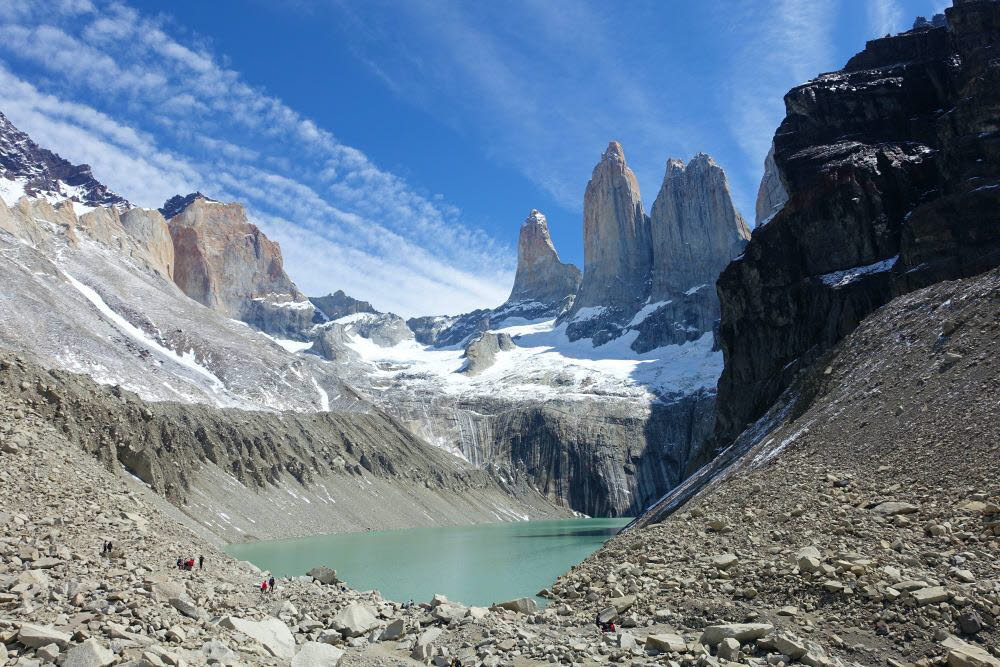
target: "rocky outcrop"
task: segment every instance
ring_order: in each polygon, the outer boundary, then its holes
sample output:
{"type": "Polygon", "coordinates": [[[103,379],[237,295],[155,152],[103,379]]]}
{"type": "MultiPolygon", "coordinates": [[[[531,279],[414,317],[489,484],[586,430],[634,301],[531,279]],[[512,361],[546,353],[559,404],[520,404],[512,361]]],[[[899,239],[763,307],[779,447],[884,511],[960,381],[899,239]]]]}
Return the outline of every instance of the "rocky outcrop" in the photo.
{"type": "Polygon", "coordinates": [[[328,320],[335,320],[345,316],[357,313],[377,313],[369,302],[355,299],[347,295],[342,290],[338,290],[332,294],[320,297],[309,297],[310,302],[314,305],[318,314],[328,320]]]}
{"type": "Polygon", "coordinates": [[[649,218],[643,214],[635,177],[625,164],[620,145],[613,142],[596,168],[584,201],[585,271],[580,292],[566,318],[569,339],[590,338],[597,347],[634,329],[641,333],[631,344],[634,351],[645,352],[664,345],[685,343],[711,331],[720,314],[713,286],[719,271],[743,249],[750,232],[739,213],[734,209],[725,173],[707,154],[697,154],[687,166],[675,158],[668,161],[664,179],[649,218]],[[629,225],[623,210],[633,208],[636,216],[629,225]],[[628,271],[625,282],[610,277],[628,271]],[[617,291],[616,285],[626,285],[625,291],[617,291]]]}
{"type": "Polygon", "coordinates": [[[774,159],[774,146],[773,143],[764,161],[764,173],[758,191],[755,207],[755,226],[760,226],[767,223],[783,206],[788,197],[783,184],[774,159]]]}
{"type": "Polygon", "coordinates": [[[18,129],[0,112],[0,177],[20,183],[24,194],[32,197],[42,195],[77,202],[86,206],[108,206],[123,210],[132,206],[127,200],[111,191],[94,177],[89,164],[74,165],[51,151],[40,147],[26,134],[18,129]]]}
{"type": "Polygon", "coordinates": [[[558,307],[566,303],[567,299],[575,295],[580,285],[581,275],[579,270],[571,264],[561,262],[552,241],[545,216],[533,209],[521,226],[518,245],[518,261],[514,284],[507,303],[534,302],[558,307]]]}
{"type": "Polygon", "coordinates": [[[513,350],[515,345],[510,335],[505,333],[484,333],[468,343],[465,348],[466,363],[460,371],[467,375],[478,375],[493,365],[499,352],[513,350]]]}
{"type": "Polygon", "coordinates": [[[174,280],[185,294],[202,304],[268,333],[295,338],[310,326],[315,308],[298,289],[284,271],[280,247],[248,221],[244,208],[238,204],[223,204],[194,195],[186,206],[168,220],[174,247],[175,261],[174,280]]]}
{"type": "Polygon", "coordinates": [[[787,115],[774,137],[774,159],[790,198],[768,224],[756,230],[743,256],[728,266],[718,281],[722,312],[720,335],[726,367],[719,383],[718,444],[730,443],[746,425],[762,416],[797,373],[855,327],[861,319],[896,295],[943,280],[973,275],[1000,263],[1000,144],[996,119],[1000,101],[1000,65],[993,55],[1000,40],[1000,3],[989,0],[966,0],[947,10],[948,28],[927,28],[869,42],[840,72],[826,74],[791,90],[785,97],[787,115]]]}
{"type": "Polygon", "coordinates": [[[571,314],[576,314],[583,308],[609,307],[635,311],[649,293],[649,281],[653,262],[652,245],[649,221],[643,210],[638,183],[632,171],[627,165],[621,143],[611,141],[593,172],[584,194],[584,275],[571,314]]]}
{"type": "Polygon", "coordinates": [[[121,217],[121,224],[130,235],[146,248],[156,270],[168,280],[173,281],[174,251],[173,242],[169,228],[163,216],[157,211],[147,209],[133,208],[122,212],[121,217]]]}
{"type": "Polygon", "coordinates": [[[720,273],[730,260],[741,253],[750,234],[745,222],[734,206],[725,173],[707,154],[699,153],[685,166],[680,160],[672,159],[668,161],[663,183],[651,210],[651,228],[654,259],[650,301],[655,302],[678,298],[689,290],[709,286],[709,291],[720,273]]]}
{"type": "Polygon", "coordinates": [[[214,203],[222,203],[208,197],[199,191],[185,195],[176,195],[168,199],[158,211],[165,219],[169,220],[180,213],[195,201],[199,199],[214,203]]]}

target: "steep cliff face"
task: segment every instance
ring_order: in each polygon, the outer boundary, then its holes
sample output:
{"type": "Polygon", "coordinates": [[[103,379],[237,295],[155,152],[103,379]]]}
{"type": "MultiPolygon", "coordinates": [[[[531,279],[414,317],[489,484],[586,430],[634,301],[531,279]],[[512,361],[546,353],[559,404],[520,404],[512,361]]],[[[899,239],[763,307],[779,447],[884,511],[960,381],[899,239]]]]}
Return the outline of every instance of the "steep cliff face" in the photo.
{"type": "Polygon", "coordinates": [[[764,174],[759,187],[755,205],[755,227],[765,224],[777,213],[788,199],[787,193],[783,185],[774,158],[774,146],[773,143],[764,161],[764,174]]]}
{"type": "Polygon", "coordinates": [[[648,284],[653,260],[649,222],[643,211],[638,183],[632,171],[627,165],[621,143],[611,142],[593,172],[584,194],[584,274],[572,313],[578,313],[582,308],[611,307],[627,309],[642,302],[650,292],[648,284]]]}
{"type": "Polygon", "coordinates": [[[581,275],[579,269],[571,264],[561,262],[552,241],[545,216],[536,210],[532,210],[527,219],[523,222],[520,230],[518,248],[518,261],[514,284],[507,303],[534,302],[549,305],[557,305],[565,303],[567,299],[575,295],[580,285],[581,275]]]}
{"type": "Polygon", "coordinates": [[[284,272],[279,244],[270,240],[254,225],[248,222],[245,211],[240,204],[224,204],[194,196],[185,207],[168,220],[173,241],[175,258],[174,281],[188,296],[208,307],[245,322],[263,331],[287,337],[299,337],[310,325],[315,309],[284,272]]]}
{"type": "Polygon", "coordinates": [[[698,154],[685,166],[680,160],[670,159],[650,216],[644,216],[637,186],[618,144],[613,142],[594,171],[584,202],[586,268],[580,292],[571,311],[564,318],[570,340],[590,338],[597,347],[636,330],[638,334],[631,343],[632,350],[643,353],[661,346],[689,342],[712,330],[720,314],[713,285],[721,269],[742,250],[750,231],[733,205],[725,172],[706,154],[698,154]],[[629,226],[623,221],[630,206],[636,215],[629,226]],[[611,275],[628,275],[624,282],[612,280],[611,275]],[[622,284],[624,292],[608,287],[622,284]]]}
{"type": "Polygon", "coordinates": [[[669,159],[662,186],[651,210],[651,225],[654,260],[650,301],[662,301],[678,297],[690,289],[713,285],[723,268],[742,251],[750,234],[746,224],[734,207],[725,173],[708,155],[699,152],[686,166],[679,160],[669,159]]]}
{"type": "Polygon", "coordinates": [[[1000,263],[1000,64],[994,56],[1000,37],[1000,3],[990,0],[966,0],[947,10],[948,28],[926,28],[871,42],[839,72],[823,75],[790,91],[785,98],[787,114],[774,138],[774,161],[790,198],[768,224],[756,229],[743,257],[730,264],[718,281],[722,313],[720,332],[726,367],[719,383],[718,443],[730,442],[749,423],[762,416],[798,371],[854,328],[862,318],[894,296],[942,280],[974,275],[1000,263]]]}
{"type": "Polygon", "coordinates": [[[157,211],[138,208],[132,208],[123,212],[120,217],[121,224],[131,237],[135,239],[146,248],[157,271],[169,280],[173,281],[174,253],[173,242],[169,228],[163,216],[157,211]]]}

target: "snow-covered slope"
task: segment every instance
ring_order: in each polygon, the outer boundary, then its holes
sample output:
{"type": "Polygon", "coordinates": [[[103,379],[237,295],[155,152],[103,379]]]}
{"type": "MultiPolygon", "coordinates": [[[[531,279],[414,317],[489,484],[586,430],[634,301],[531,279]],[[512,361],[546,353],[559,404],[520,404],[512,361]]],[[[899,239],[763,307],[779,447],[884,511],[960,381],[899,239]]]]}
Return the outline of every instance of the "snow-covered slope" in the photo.
{"type": "Polygon", "coordinates": [[[125,230],[115,209],[96,209],[78,218],[70,201],[53,206],[46,200],[22,198],[13,209],[0,203],[0,306],[5,314],[0,320],[0,345],[26,355],[48,367],[86,373],[101,383],[120,385],[147,400],[177,400],[251,409],[315,411],[331,403],[346,408],[362,405],[331,368],[317,358],[297,356],[248,327],[192,301],[158,271],[148,248],[125,230]]]}

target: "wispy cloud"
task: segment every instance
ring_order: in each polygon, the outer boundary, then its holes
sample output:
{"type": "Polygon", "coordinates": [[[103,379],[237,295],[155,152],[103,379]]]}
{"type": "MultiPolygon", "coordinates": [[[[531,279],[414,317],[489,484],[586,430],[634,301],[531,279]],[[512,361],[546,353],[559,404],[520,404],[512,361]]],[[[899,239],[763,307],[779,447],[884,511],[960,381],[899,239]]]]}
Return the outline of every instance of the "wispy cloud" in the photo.
{"type": "Polygon", "coordinates": [[[344,32],[361,60],[395,93],[417,107],[424,107],[465,133],[474,136],[490,159],[512,166],[570,210],[581,210],[584,187],[607,142],[616,138],[624,143],[630,163],[645,183],[658,187],[669,148],[690,153],[698,149],[693,130],[672,101],[672,92],[654,85],[658,62],[635,37],[623,33],[627,24],[650,24],[649,8],[634,6],[624,13],[614,6],[596,3],[523,0],[501,3],[461,3],[424,0],[402,3],[375,1],[362,3],[334,2],[344,19],[344,32]]]}
{"type": "Polygon", "coordinates": [[[896,0],[869,0],[866,7],[868,23],[872,37],[880,37],[889,34],[894,34],[902,29],[903,17],[903,11],[896,0]]]}
{"type": "Polygon", "coordinates": [[[0,9],[0,108],[18,125],[71,160],[91,163],[98,177],[140,205],[155,206],[174,193],[200,189],[215,196],[245,201],[254,219],[283,244],[289,272],[309,294],[342,288],[404,315],[459,311],[502,302],[511,282],[513,250],[462,223],[460,212],[445,203],[428,199],[399,177],[374,165],[362,151],[339,142],[334,135],[272,96],[246,83],[238,73],[221,65],[216,55],[196,44],[174,40],[164,19],[147,17],[118,2],[65,1],[61,3],[36,2],[0,9]],[[33,72],[29,82],[22,72],[33,72]]]}
{"type": "Polygon", "coordinates": [[[833,28],[838,7],[836,2],[801,2],[797,0],[773,0],[761,6],[743,7],[730,13],[729,38],[736,47],[732,49],[728,76],[721,90],[728,127],[743,153],[744,169],[759,173],[775,131],[785,115],[783,96],[791,87],[807,81],[822,71],[830,69],[833,58],[833,28]]]}

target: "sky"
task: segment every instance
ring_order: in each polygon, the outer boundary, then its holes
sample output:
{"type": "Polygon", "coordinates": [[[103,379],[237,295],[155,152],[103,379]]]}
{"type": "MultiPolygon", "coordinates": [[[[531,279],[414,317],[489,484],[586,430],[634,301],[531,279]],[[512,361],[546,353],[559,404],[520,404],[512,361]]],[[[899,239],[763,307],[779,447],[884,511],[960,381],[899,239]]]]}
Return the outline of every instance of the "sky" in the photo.
{"type": "Polygon", "coordinates": [[[820,73],[838,69],[871,38],[910,28],[914,17],[942,11],[948,0],[733,0],[604,2],[597,0],[502,0],[494,2],[439,0],[22,0],[0,3],[0,109],[19,128],[72,162],[91,164],[97,178],[139,206],[158,207],[171,195],[198,190],[216,199],[245,203],[251,220],[282,246],[287,271],[307,295],[321,295],[339,289],[400,315],[455,314],[502,303],[512,286],[519,224],[534,207],[546,214],[561,259],[583,266],[582,199],[591,171],[609,141],[620,140],[640,185],[647,213],[659,189],[667,160],[707,152],[727,171],[737,208],[750,220],[771,137],[784,115],[783,93],[820,73]]]}

